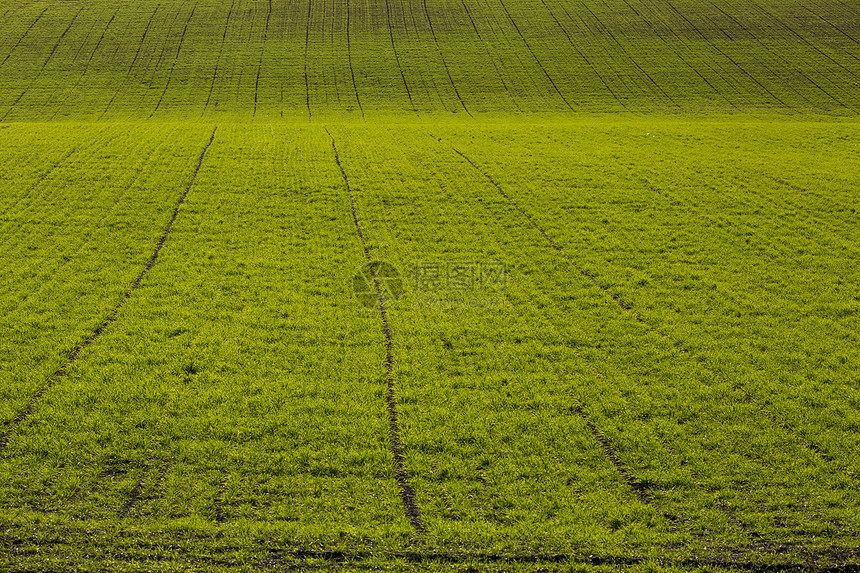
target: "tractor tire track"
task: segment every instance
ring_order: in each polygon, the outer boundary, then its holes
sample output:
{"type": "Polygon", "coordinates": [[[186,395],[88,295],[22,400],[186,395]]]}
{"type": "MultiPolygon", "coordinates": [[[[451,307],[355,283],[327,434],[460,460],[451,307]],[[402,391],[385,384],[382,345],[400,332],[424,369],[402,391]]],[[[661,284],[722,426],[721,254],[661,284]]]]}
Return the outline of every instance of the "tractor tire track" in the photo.
{"type": "MultiPolygon", "coordinates": [[[[579,416],[616,470],[640,502],[658,510],[663,517],[672,524],[672,529],[677,531],[679,522],[685,523],[689,520],[671,513],[671,503],[667,506],[651,495],[649,491],[651,486],[648,482],[637,477],[635,473],[622,459],[617,448],[612,442],[600,429],[587,412],[582,402],[575,394],[566,390],[574,404],[569,408],[579,416]]],[[[544,323],[552,328],[564,346],[573,352],[580,361],[588,367],[597,378],[605,379],[606,375],[600,371],[594,362],[581,354],[575,346],[566,341],[565,335],[543,309],[543,305],[537,303],[531,296],[527,295],[533,312],[540,316],[544,323]]],[[[749,522],[738,516],[733,509],[722,503],[713,505],[730,522],[750,538],[760,539],[764,536],[749,522]]],[[[436,179],[439,186],[447,198],[447,203],[453,206],[462,219],[467,221],[473,233],[480,243],[484,237],[476,228],[474,223],[463,216],[463,212],[456,206],[459,201],[450,193],[437,175],[436,179]]],[[[689,476],[699,479],[702,475],[684,462],[682,453],[661,438],[660,443],[676,458],[681,460],[679,464],[689,476]]],[[[558,365],[557,370],[559,375],[568,379],[575,378],[565,367],[558,365]]],[[[496,246],[504,248],[497,240],[496,246]]],[[[407,146],[404,142],[397,141],[402,145],[407,146]]],[[[501,358],[496,347],[497,356],[501,358]]]]}
{"type": "Polygon", "coordinates": [[[776,22],[792,35],[835,65],[839,67],[845,72],[855,78],[860,77],[857,73],[843,65],[837,61],[791,27],[776,15],[768,11],[762,6],[755,2],[751,2],[752,6],[756,7],[760,11],[776,22]]]}
{"type": "Polygon", "coordinates": [[[307,0],[308,4],[304,50],[304,77],[306,97],[306,104],[308,115],[308,121],[310,122],[312,118],[312,114],[311,109],[308,70],[308,52],[312,4],[312,0],[307,0]]]}
{"type": "Polygon", "coordinates": [[[589,59],[579,48],[570,36],[568,32],[560,22],[544,0],[541,0],[541,3],[564,34],[568,40],[569,44],[573,47],[580,56],[588,65],[604,86],[614,98],[624,109],[629,111],[628,107],[624,104],[614,90],[609,85],[603,77],[597,70],[593,63],[589,59]]]}
{"type": "Polygon", "coordinates": [[[492,54],[480,33],[473,18],[472,14],[464,0],[460,1],[468,17],[477,37],[485,47],[485,53],[493,65],[496,75],[504,89],[519,112],[522,112],[522,110],[509,88],[492,54]]]}
{"type": "Polygon", "coordinates": [[[228,31],[231,18],[235,5],[236,0],[232,0],[230,8],[229,8],[220,47],[213,74],[205,105],[201,113],[202,118],[209,107],[216,80],[218,77],[218,73],[226,42],[226,38],[228,31]]]}
{"type": "Polygon", "coordinates": [[[177,50],[172,63],[168,76],[167,82],[163,90],[155,108],[147,119],[151,119],[159,109],[168,90],[172,79],[173,73],[181,51],[187,31],[188,26],[193,16],[197,6],[196,2],[187,19],[179,40],[177,50]]]}
{"type": "Polygon", "coordinates": [[[349,0],[346,0],[346,28],[347,50],[348,60],[352,84],[355,97],[363,119],[366,119],[359,95],[353,67],[351,45],[351,36],[350,32],[351,18],[349,0]]]}
{"type": "Polygon", "coordinates": [[[758,79],[751,74],[731,57],[719,48],[704,35],[693,22],[678,10],[669,0],[665,0],[665,4],[677,15],[685,21],[695,33],[701,37],[704,42],[734,65],[739,70],[769,95],[777,102],[784,107],[788,109],[793,109],[761,83],[758,79]]]}
{"type": "MultiPolygon", "coordinates": [[[[114,21],[119,11],[119,8],[117,8],[106,25],[95,47],[91,53],[85,65],[83,70],[71,91],[75,92],[90,68],[91,63],[96,53],[100,47],[108,30],[114,21]]],[[[60,111],[64,107],[70,96],[68,94],[54,113],[49,121],[53,121],[54,119],[60,111]]]]}
{"type": "Polygon", "coordinates": [[[524,36],[508,10],[503,0],[499,0],[499,3],[502,7],[504,11],[523,43],[531,54],[538,66],[552,86],[554,90],[564,102],[568,109],[572,111],[574,109],[559,89],[554,81],[541,62],[524,36]]]}
{"type": "Polygon", "coordinates": [[[138,289],[146,276],[156,263],[160,253],[168,238],[173,225],[178,217],[179,211],[192,187],[201,168],[207,152],[214,141],[217,130],[216,126],[209,140],[204,147],[199,157],[198,162],[190,182],[176,203],[171,218],[164,229],[152,254],[135,280],[105,319],[80,343],[70,352],[65,362],[31,397],[25,406],[8,425],[7,429],[0,435],[0,455],[4,452],[12,436],[16,431],[33,413],[42,397],[61,379],[67,374],[68,370],[78,359],[82,351],[97,341],[104,332],[116,319],[120,311],[126,303],[138,289]]]}
{"type": "MultiPolygon", "coordinates": [[[[391,451],[394,459],[395,473],[397,479],[406,516],[413,527],[420,535],[425,529],[415,497],[414,491],[409,482],[409,476],[405,466],[405,458],[398,418],[393,369],[394,363],[392,334],[387,310],[376,273],[372,271],[378,301],[386,352],[385,364],[387,388],[386,401],[389,425],[389,435],[391,451]]],[[[335,160],[350,198],[350,208],[357,233],[361,242],[367,264],[372,262],[368,245],[359,221],[353,193],[349,183],[348,177],[342,165],[334,138],[326,128],[327,133],[331,139],[335,160]]]]}
{"type": "Polygon", "coordinates": [[[740,384],[728,381],[723,374],[708,365],[677,339],[663,331],[640,315],[636,310],[609,287],[598,280],[593,274],[578,263],[557,243],[545,231],[518,203],[514,201],[490,175],[459,150],[452,147],[453,151],[459,155],[487,179],[508,202],[527,219],[532,226],[542,235],[549,245],[566,260],[585,278],[611,298],[624,310],[629,312],[636,321],[655,334],[668,341],[673,347],[705,370],[715,379],[743,393],[747,403],[755,407],[764,417],[787,433],[798,444],[804,447],[851,479],[859,482],[858,476],[845,466],[839,463],[818,444],[801,435],[792,427],[780,419],[761,404],[740,384]]]}
{"type": "Polygon", "coordinates": [[[26,38],[31,30],[37,24],[44,14],[48,11],[49,7],[46,7],[39,15],[31,24],[24,33],[18,40],[15,45],[11,48],[9,52],[0,64],[0,69],[4,65],[14,52],[20,45],[22,41],[26,38]]]}
{"type": "Polygon", "coordinates": [[[267,39],[272,11],[272,1],[268,0],[268,8],[265,26],[263,36],[263,43],[260,54],[256,76],[254,98],[254,105],[252,117],[252,124],[256,115],[258,106],[259,83],[267,39]]]}
{"type": "MultiPolygon", "coordinates": [[[[723,92],[718,89],[703,75],[699,69],[691,64],[681,53],[680,47],[686,45],[684,40],[672,26],[666,27],[675,38],[675,44],[672,49],[676,56],[691,70],[716,94],[727,102],[733,108],[738,109],[738,106],[726,96],[723,92]]],[[[667,47],[671,46],[670,42],[661,34],[657,27],[631,4],[629,0],[624,0],[625,4],[644,22],[646,22],[652,31],[667,47]]],[[[708,65],[711,69],[716,71],[709,63],[708,65]]],[[[657,14],[656,9],[652,14],[657,14]]]]}
{"type": "MultiPolygon", "coordinates": [[[[615,468],[618,474],[641,503],[652,506],[676,528],[679,517],[663,509],[671,510],[671,504],[668,508],[649,494],[650,486],[648,482],[637,477],[621,457],[615,445],[598,427],[586,410],[581,400],[571,392],[565,390],[574,403],[569,410],[577,414],[591,433],[595,441],[603,450],[606,458],[615,468]]],[[[466,221],[479,244],[484,241],[484,236],[457,205],[462,202],[449,191],[437,173],[435,179],[440,189],[445,195],[447,204],[452,206],[461,220],[466,221]]],[[[750,537],[762,537],[754,528],[736,515],[730,508],[723,506],[715,506],[731,522],[750,537]]],[[[543,321],[553,329],[560,340],[564,341],[565,337],[558,327],[534,300],[531,296],[527,295],[533,311],[541,317],[543,321]]],[[[592,361],[586,358],[569,342],[562,343],[573,352],[582,363],[587,365],[597,378],[607,378],[592,361]]],[[[661,444],[676,457],[682,457],[678,451],[661,439],[661,444]]],[[[573,375],[562,366],[558,366],[559,375],[573,380],[573,375]]],[[[391,133],[392,138],[402,147],[408,148],[408,144],[391,133]]],[[[699,475],[683,462],[688,474],[695,478],[699,475]]],[[[495,347],[495,353],[500,359],[507,361],[495,347]]],[[[417,161],[423,168],[427,167],[418,157],[417,161]]],[[[497,239],[496,246],[503,248],[497,239]]]]}
{"type": "Polygon", "coordinates": [[[99,117],[98,120],[99,122],[107,113],[116,99],[119,93],[127,83],[133,69],[140,55],[140,53],[152,24],[154,18],[160,7],[159,3],[151,15],[140,41],[135,55],[122,82],[118,87],[105,109],[99,117]]]}
{"type": "Polygon", "coordinates": [[[681,107],[654,79],[628,52],[612,32],[586,4],[580,0],[580,5],[587,10],[598,24],[602,31],[610,37],[612,41],[621,51],[621,52],[660,93],[673,105],[677,107],[681,107]]]}
{"type": "Polygon", "coordinates": [[[387,23],[391,45],[395,58],[410,104],[410,108],[417,113],[415,107],[410,89],[406,80],[405,76],[396,47],[391,23],[390,8],[390,0],[385,0],[386,13],[387,23]]]}
{"type": "Polygon", "coordinates": [[[95,228],[86,233],[81,243],[75,248],[73,252],[63,256],[63,261],[51,274],[51,279],[38,278],[38,286],[36,290],[27,293],[13,306],[0,310],[3,314],[10,315],[16,312],[32,298],[42,292],[51,284],[56,281],[56,277],[87,245],[91,243],[96,233],[105,226],[109,216],[113,214],[119,204],[141,177],[151,163],[153,159],[174,133],[170,133],[163,142],[150,152],[140,169],[135,174],[130,183],[118,194],[110,208],[103,214],[95,228]]]}
{"type": "MultiPolygon", "coordinates": [[[[842,102],[823,88],[816,82],[803,73],[797,65],[789,62],[782,56],[778,54],[761,41],[759,37],[755,35],[734,17],[726,12],[717,5],[711,2],[713,7],[727,18],[736,24],[741,29],[748,33],[762,48],[780,60],[785,64],[787,64],[786,69],[793,68],[795,72],[802,76],[805,80],[813,85],[820,91],[833,100],[843,108],[849,109],[847,105],[842,102]]],[[[793,82],[790,82],[791,89],[802,98],[806,100],[809,105],[813,106],[814,102],[793,87],[793,82]]],[[[772,74],[774,72],[770,67],[765,66],[772,74]]]]}
{"type": "Polygon", "coordinates": [[[0,117],[0,122],[4,121],[21,100],[30,90],[39,79],[65,37],[76,21],[78,17],[85,8],[81,7],[64,30],[53,46],[48,56],[43,63],[38,73],[32,79],[27,87],[15,100],[10,107],[2,117],[0,117]]]}
{"type": "Polygon", "coordinates": [[[470,117],[474,117],[465,104],[458,90],[451,74],[446,60],[440,47],[433,23],[430,17],[427,5],[426,0],[422,0],[423,10],[429,26],[439,56],[445,70],[451,86],[456,96],[464,110],[470,117]]]}

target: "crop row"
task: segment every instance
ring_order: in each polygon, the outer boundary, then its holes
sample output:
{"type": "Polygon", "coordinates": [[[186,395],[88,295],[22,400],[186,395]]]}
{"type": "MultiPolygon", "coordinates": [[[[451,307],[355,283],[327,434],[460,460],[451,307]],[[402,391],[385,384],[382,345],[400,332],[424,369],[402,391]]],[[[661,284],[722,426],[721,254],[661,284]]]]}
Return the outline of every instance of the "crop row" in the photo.
{"type": "Polygon", "coordinates": [[[120,6],[100,0],[86,3],[19,2],[6,12],[0,45],[0,118],[6,120],[41,119],[177,118],[247,116],[263,118],[364,117],[395,114],[462,113],[561,111],[736,110],[773,109],[852,114],[860,109],[856,87],[860,73],[855,9],[843,2],[821,1],[795,9],[776,2],[714,4],[706,1],[630,0],[621,3],[592,0],[543,0],[537,4],[520,0],[389,0],[377,3],[337,0],[289,3],[255,0],[158,2],[151,0],[120,6]]]}

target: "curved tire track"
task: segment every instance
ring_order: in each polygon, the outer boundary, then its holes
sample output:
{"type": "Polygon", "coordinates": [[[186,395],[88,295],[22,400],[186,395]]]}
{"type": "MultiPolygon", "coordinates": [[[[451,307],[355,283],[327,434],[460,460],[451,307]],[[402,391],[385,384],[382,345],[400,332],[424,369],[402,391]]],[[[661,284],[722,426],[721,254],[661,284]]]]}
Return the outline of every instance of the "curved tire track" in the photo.
{"type": "Polygon", "coordinates": [[[774,425],[782,429],[798,444],[804,447],[854,481],[860,481],[850,469],[839,463],[818,444],[799,434],[795,429],[772,413],[761,404],[740,384],[728,381],[722,374],[704,362],[679,340],[663,331],[640,315],[634,308],[610,288],[598,280],[595,276],[576,261],[557,243],[545,231],[519,204],[515,202],[491,176],[458,149],[452,147],[453,151],[459,155],[487,179],[508,202],[527,219],[536,230],[543,236],[547,243],[575,268],[579,273],[616,302],[622,309],[631,313],[632,317],[646,328],[669,342],[677,350],[701,367],[717,380],[728,385],[744,394],[745,400],[774,425]]]}
{"type": "MultiPolygon", "coordinates": [[[[389,435],[391,451],[394,458],[395,472],[406,516],[415,530],[419,533],[423,533],[425,529],[415,497],[414,491],[409,482],[409,476],[405,467],[405,456],[398,419],[393,370],[393,347],[392,334],[388,317],[387,309],[384,302],[378,280],[374,272],[374,284],[378,299],[379,308],[386,351],[385,364],[387,386],[386,401],[389,424],[389,435]]],[[[345,187],[349,195],[352,217],[368,263],[372,262],[367,242],[358,219],[353,193],[349,183],[348,177],[341,163],[335,141],[331,133],[326,129],[327,133],[331,139],[335,160],[344,181],[345,187]]]]}
{"type": "Polygon", "coordinates": [[[78,359],[82,351],[94,343],[115,320],[126,302],[137,290],[148,273],[154,266],[176,220],[180,209],[192,187],[201,168],[207,152],[214,141],[217,130],[216,126],[209,140],[204,147],[199,157],[198,163],[190,182],[175,206],[171,218],[164,229],[151,256],[138,276],[106,318],[79,344],[70,352],[66,361],[31,397],[26,405],[8,425],[7,429],[0,435],[0,455],[4,452],[12,436],[21,425],[31,416],[42,397],[66,374],[68,370],[78,359]]]}
{"type": "Polygon", "coordinates": [[[440,47],[436,33],[427,6],[426,0],[422,0],[423,10],[429,26],[436,47],[450,84],[456,96],[464,110],[470,117],[474,117],[465,104],[458,90],[451,74],[447,63],[440,47]]]}

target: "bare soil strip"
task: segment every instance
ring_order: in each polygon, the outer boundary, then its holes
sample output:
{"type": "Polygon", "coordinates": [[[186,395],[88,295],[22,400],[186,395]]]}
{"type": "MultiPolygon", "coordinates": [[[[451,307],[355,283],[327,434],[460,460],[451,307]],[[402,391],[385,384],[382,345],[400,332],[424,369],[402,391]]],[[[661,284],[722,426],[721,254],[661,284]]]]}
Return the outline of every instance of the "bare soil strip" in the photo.
{"type": "Polygon", "coordinates": [[[553,248],[573,266],[577,271],[614,300],[621,308],[631,313],[635,320],[654,333],[670,342],[674,348],[688,357],[722,383],[730,384],[733,388],[743,393],[746,401],[753,406],[766,418],[793,438],[795,442],[807,449],[851,479],[858,481],[858,476],[844,465],[840,464],[819,445],[801,435],[787,423],[783,421],[756,401],[754,397],[740,384],[728,381],[722,374],[705,363],[680,341],[661,330],[644,318],[624,300],[607,286],[598,281],[591,273],[576,262],[561,246],[557,244],[531,216],[511,198],[491,176],[460,151],[452,147],[453,151],[462,157],[493,184],[501,195],[531,223],[553,248]]]}
{"type": "MultiPolygon", "coordinates": [[[[387,387],[386,400],[389,424],[389,438],[395,465],[395,472],[400,490],[406,516],[416,531],[421,533],[426,529],[420,517],[420,510],[415,500],[415,494],[409,482],[409,477],[404,464],[405,459],[398,419],[393,370],[393,346],[392,335],[386,307],[375,271],[371,268],[378,300],[386,351],[385,366],[387,387]]],[[[336,163],[340,171],[350,198],[350,207],[354,223],[368,263],[372,262],[367,243],[358,218],[353,193],[349,183],[348,177],[341,163],[335,141],[330,132],[326,129],[327,133],[331,139],[336,163]]]]}
{"type": "Polygon", "coordinates": [[[161,251],[178,216],[179,211],[193,185],[200,170],[206,154],[214,140],[217,129],[216,125],[209,140],[200,154],[197,166],[190,182],[178,201],[173,211],[172,217],[166,226],[157,244],[153,253],[136,279],[107,317],[96,327],[90,335],[71,351],[66,361],[30,399],[26,406],[22,409],[10,423],[6,431],[0,434],[0,454],[5,450],[12,435],[30,416],[34,411],[38,402],[67,372],[69,367],[75,363],[83,350],[92,344],[100,337],[110,324],[114,322],[125,303],[139,287],[145,277],[155,264],[161,251]]]}

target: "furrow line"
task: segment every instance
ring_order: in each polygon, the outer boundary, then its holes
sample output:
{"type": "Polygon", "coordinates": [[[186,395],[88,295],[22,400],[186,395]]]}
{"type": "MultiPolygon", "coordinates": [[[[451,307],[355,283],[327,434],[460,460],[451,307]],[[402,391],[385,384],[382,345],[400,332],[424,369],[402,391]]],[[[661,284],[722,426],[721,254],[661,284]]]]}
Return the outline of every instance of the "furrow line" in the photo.
{"type": "Polygon", "coordinates": [[[161,5],[159,3],[151,15],[140,41],[135,55],[122,82],[118,87],[105,109],[99,117],[99,122],[109,110],[121,90],[126,84],[137,61],[140,55],[141,50],[151,27],[152,22],[161,5]]]}
{"type": "Polygon", "coordinates": [[[841,28],[835,24],[834,25],[831,21],[810,9],[801,3],[801,7],[809,12],[814,16],[828,24],[854,43],[860,45],[860,41],[855,38],[846,32],[841,28]]]}
{"type": "Polygon", "coordinates": [[[396,47],[391,23],[390,10],[390,4],[389,0],[385,0],[387,22],[390,40],[395,59],[410,103],[410,107],[417,113],[412,97],[410,89],[406,80],[405,76],[396,47]]]}
{"type": "Polygon", "coordinates": [[[49,7],[46,7],[39,15],[31,24],[24,33],[18,40],[14,46],[10,50],[2,62],[0,62],[0,67],[2,67],[11,56],[14,51],[18,48],[21,43],[27,36],[32,29],[39,21],[46,12],[48,11],[49,7]]]}
{"type": "Polygon", "coordinates": [[[860,77],[857,73],[846,67],[837,61],[795,30],[774,14],[771,13],[762,6],[754,2],[750,3],[757,8],[757,9],[781,25],[787,31],[834,64],[841,68],[845,72],[856,78],[860,77]]]}
{"type": "Polygon", "coordinates": [[[254,107],[252,117],[252,124],[256,115],[258,106],[258,102],[259,84],[263,60],[272,10],[272,1],[268,0],[268,8],[266,20],[263,37],[263,41],[256,75],[254,99],[254,107]]]}
{"type": "Polygon", "coordinates": [[[208,108],[217,78],[221,60],[222,58],[230,21],[235,5],[236,0],[232,0],[230,8],[229,8],[218,56],[212,78],[205,105],[201,113],[202,118],[208,108]]]}
{"type": "MultiPolygon", "coordinates": [[[[580,399],[571,392],[566,391],[575,404],[570,409],[578,414],[603,450],[607,458],[638,499],[644,504],[657,508],[660,503],[648,494],[648,484],[635,476],[634,472],[624,463],[610,439],[602,433],[585,410],[580,399]]],[[[752,536],[761,536],[745,522],[739,518],[728,507],[716,507],[735,525],[752,536]]],[[[555,331],[561,341],[565,340],[564,334],[534,300],[531,296],[527,295],[533,311],[540,316],[547,325],[555,331]]],[[[604,378],[604,374],[599,370],[592,360],[587,359],[569,342],[562,343],[572,351],[582,363],[587,365],[597,378],[604,378]]],[[[437,175],[437,183],[447,200],[462,218],[468,220],[457,206],[457,201],[437,175]]],[[[673,514],[658,508],[664,518],[675,525],[679,518],[673,514]]],[[[482,241],[482,236],[470,219],[468,223],[478,242],[482,241]]],[[[563,366],[557,366],[558,373],[569,379],[574,378],[563,366]]],[[[677,457],[682,456],[679,452],[661,439],[661,443],[677,457]]],[[[687,466],[686,470],[692,475],[697,474],[687,466]]],[[[402,146],[407,144],[394,137],[402,146]]]]}
{"type": "Polygon", "coordinates": [[[508,18],[527,49],[531,54],[537,64],[552,86],[554,90],[564,102],[567,107],[573,112],[573,108],[561,92],[552,78],[543,65],[522,33],[519,27],[508,10],[503,0],[498,0],[508,18]]]}
{"type": "Polygon", "coordinates": [[[484,44],[487,56],[493,65],[496,75],[504,89],[519,112],[523,111],[514,97],[507,84],[504,79],[503,75],[497,64],[493,55],[487,46],[477,27],[472,15],[465,1],[466,0],[461,0],[461,3],[469,19],[478,39],[484,44]]]}
{"type": "Polygon", "coordinates": [[[676,350],[685,355],[721,383],[729,384],[735,389],[743,393],[746,401],[753,406],[767,419],[791,436],[796,443],[804,447],[851,479],[857,481],[858,477],[847,467],[839,463],[831,456],[825,452],[821,446],[801,435],[793,428],[764,407],[740,384],[728,381],[723,374],[706,364],[680,341],[663,331],[643,317],[616,293],[612,289],[598,281],[595,276],[577,262],[545,232],[543,228],[517,203],[513,200],[491,176],[460,151],[452,147],[453,151],[462,157],[489,181],[508,202],[528,220],[531,224],[560,255],[565,259],[584,277],[610,297],[624,310],[630,312],[633,318],[647,329],[668,341],[676,350]]]}
{"type": "Polygon", "coordinates": [[[41,398],[62,378],[66,375],[68,370],[78,359],[82,351],[94,343],[115,320],[125,304],[138,289],[146,276],[155,264],[161,251],[167,240],[172,227],[178,216],[180,209],[192,187],[201,168],[207,152],[212,144],[217,130],[217,125],[201,153],[197,165],[190,182],[176,204],[171,217],[156,245],[154,251],[138,276],[109,314],[89,335],[70,352],[65,362],[31,397],[27,404],[10,423],[7,429],[0,436],[0,453],[4,452],[12,435],[32,414],[41,398]]]}
{"type": "Polygon", "coordinates": [[[430,17],[427,5],[426,0],[422,0],[423,10],[429,26],[436,47],[450,84],[454,92],[465,112],[471,117],[473,116],[467,107],[458,90],[451,74],[446,60],[439,44],[438,40],[432,20],[430,17]]]}
{"type": "Polygon", "coordinates": [[[356,100],[360,110],[363,119],[365,119],[364,111],[362,106],[357,87],[352,60],[350,26],[351,22],[350,5],[349,0],[346,0],[346,28],[347,50],[348,60],[350,71],[352,84],[356,100]]]}
{"type": "MultiPolygon", "coordinates": [[[[80,253],[92,240],[96,232],[104,226],[109,216],[138,180],[150,164],[152,159],[163,145],[162,143],[148,155],[144,163],[134,176],[132,180],[115,199],[112,206],[107,212],[103,214],[95,228],[88,232],[83,240],[74,251],[74,255],[80,253]]],[[[63,261],[53,272],[50,281],[39,277],[38,282],[39,288],[26,294],[13,306],[0,311],[7,315],[10,315],[15,312],[35,295],[41,292],[56,279],[57,274],[73,260],[75,256],[64,256],[63,261]]],[[[170,135],[165,139],[164,143],[169,139],[170,135]]]]}
{"type": "MultiPolygon", "coordinates": [[[[393,371],[394,362],[393,353],[393,341],[387,309],[376,272],[371,265],[371,270],[377,295],[386,352],[385,364],[387,388],[386,401],[389,424],[389,435],[391,450],[394,460],[396,475],[406,516],[417,533],[423,533],[425,529],[415,497],[414,491],[409,482],[409,477],[405,467],[405,458],[398,418],[393,371]]],[[[341,174],[350,199],[350,207],[354,223],[368,264],[372,263],[369,248],[358,218],[354,197],[348,178],[340,159],[334,138],[326,128],[326,132],[331,138],[335,161],[341,174]]]]}
{"type": "Polygon", "coordinates": [[[166,94],[172,80],[172,76],[175,69],[175,66],[178,60],[187,30],[189,24],[193,16],[197,6],[196,2],[186,22],[179,40],[177,50],[169,72],[167,82],[163,90],[155,108],[149,116],[148,120],[153,117],[160,107],[166,94]]]}

